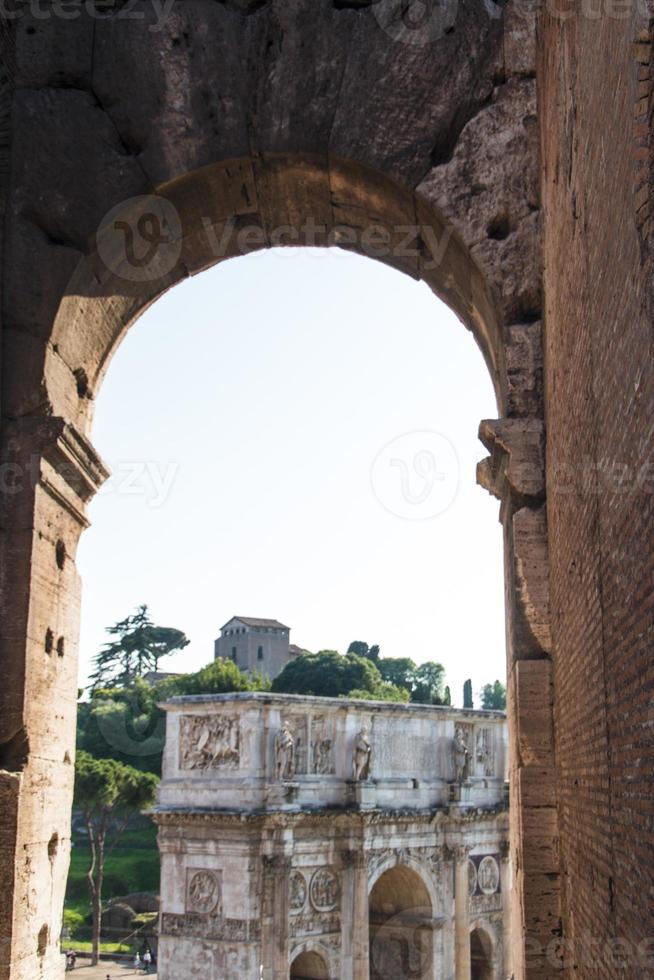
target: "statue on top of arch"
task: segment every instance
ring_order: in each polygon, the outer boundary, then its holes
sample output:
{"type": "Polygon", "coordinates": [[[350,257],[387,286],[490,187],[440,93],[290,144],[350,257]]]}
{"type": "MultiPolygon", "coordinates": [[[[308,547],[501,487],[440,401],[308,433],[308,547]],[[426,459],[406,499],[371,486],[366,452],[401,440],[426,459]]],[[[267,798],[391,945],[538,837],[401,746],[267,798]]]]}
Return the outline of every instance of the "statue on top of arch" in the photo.
{"type": "Polygon", "coordinates": [[[452,754],[454,769],[454,778],[456,783],[463,783],[468,778],[469,772],[469,765],[470,755],[465,735],[463,729],[457,725],[452,743],[452,754]]]}
{"type": "Polygon", "coordinates": [[[368,736],[368,728],[364,725],[355,738],[353,747],[352,770],[352,777],[354,781],[364,781],[370,779],[370,774],[372,754],[372,748],[368,736]]]}
{"type": "Polygon", "coordinates": [[[291,732],[288,721],[284,721],[282,727],[278,732],[275,738],[275,757],[276,773],[277,779],[282,781],[294,779],[295,771],[295,740],[291,732]]]}

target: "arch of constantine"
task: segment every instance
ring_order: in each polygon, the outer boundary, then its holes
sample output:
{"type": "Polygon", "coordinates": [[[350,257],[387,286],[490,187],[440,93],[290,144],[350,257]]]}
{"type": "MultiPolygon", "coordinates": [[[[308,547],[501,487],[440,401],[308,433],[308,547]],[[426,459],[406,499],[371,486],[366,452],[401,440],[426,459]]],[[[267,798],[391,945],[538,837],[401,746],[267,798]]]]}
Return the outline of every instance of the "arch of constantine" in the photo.
{"type": "Polygon", "coordinates": [[[506,722],[502,713],[339,699],[250,693],[176,698],[166,703],[167,729],[162,783],[155,812],[162,863],[159,974],[161,980],[247,980],[327,977],[336,980],[504,980],[511,972],[508,800],[505,791],[507,756],[506,722]]]}

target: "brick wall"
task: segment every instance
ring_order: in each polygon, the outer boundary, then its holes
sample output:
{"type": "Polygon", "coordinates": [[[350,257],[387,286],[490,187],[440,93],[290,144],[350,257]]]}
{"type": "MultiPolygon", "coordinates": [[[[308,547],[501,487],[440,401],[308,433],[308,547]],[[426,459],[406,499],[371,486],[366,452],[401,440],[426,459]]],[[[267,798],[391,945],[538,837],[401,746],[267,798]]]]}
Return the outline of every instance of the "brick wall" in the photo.
{"type": "Polygon", "coordinates": [[[651,271],[648,246],[649,126],[650,115],[648,26],[633,11],[626,20],[606,15],[593,19],[579,10],[564,22],[547,14],[541,40],[540,91],[545,220],[545,376],[556,748],[563,881],[563,912],[569,974],[578,977],[650,976],[646,961],[634,958],[635,947],[654,932],[652,905],[654,881],[652,745],[654,726],[654,662],[652,652],[654,481],[642,465],[652,462],[654,403],[653,337],[649,293],[651,271]],[[625,971],[611,938],[626,940],[631,955],[625,971]],[[649,492],[643,492],[636,480],[639,470],[642,482],[649,475],[649,492]]]}

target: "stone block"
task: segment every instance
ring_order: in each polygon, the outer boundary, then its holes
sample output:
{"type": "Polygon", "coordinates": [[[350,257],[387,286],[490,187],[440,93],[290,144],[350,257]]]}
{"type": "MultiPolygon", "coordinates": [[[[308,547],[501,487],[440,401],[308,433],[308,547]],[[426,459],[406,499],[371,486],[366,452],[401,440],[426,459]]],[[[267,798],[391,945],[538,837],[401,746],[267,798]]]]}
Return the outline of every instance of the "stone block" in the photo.
{"type": "Polygon", "coordinates": [[[515,586],[522,616],[534,641],[543,652],[550,653],[552,645],[550,615],[549,572],[547,525],[546,508],[542,506],[535,510],[524,507],[517,511],[512,517],[513,533],[513,545],[515,568],[515,586]]]}
{"type": "Polygon", "coordinates": [[[517,419],[483,420],[479,425],[479,439],[491,453],[491,458],[478,474],[478,482],[491,493],[502,500],[511,495],[516,502],[535,502],[543,499],[545,491],[544,444],[544,425],[538,418],[517,419]]]}
{"type": "Polygon", "coordinates": [[[556,806],[557,796],[556,773],[555,769],[531,765],[526,767],[518,768],[512,773],[512,777],[516,782],[519,795],[519,805],[529,808],[548,807],[556,806]]]}
{"type": "Polygon", "coordinates": [[[550,768],[553,760],[552,680],[552,669],[550,661],[516,661],[509,687],[514,700],[512,707],[517,733],[519,755],[521,766],[533,766],[550,768]]]}
{"type": "Polygon", "coordinates": [[[540,417],[542,413],[543,383],[543,365],[542,332],[540,323],[514,325],[507,329],[507,342],[505,351],[507,380],[507,397],[506,414],[510,417],[540,417]]]}

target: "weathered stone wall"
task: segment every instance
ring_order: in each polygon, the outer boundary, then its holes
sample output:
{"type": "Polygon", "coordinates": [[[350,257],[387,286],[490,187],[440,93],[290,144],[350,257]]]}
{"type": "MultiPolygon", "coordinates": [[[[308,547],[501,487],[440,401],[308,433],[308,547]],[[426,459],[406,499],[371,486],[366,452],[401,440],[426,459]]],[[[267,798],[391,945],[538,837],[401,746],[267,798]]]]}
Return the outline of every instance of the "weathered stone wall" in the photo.
{"type": "Polygon", "coordinates": [[[654,371],[651,295],[651,222],[648,197],[651,180],[651,50],[647,4],[589,5],[543,21],[540,70],[545,226],[545,352],[548,494],[558,804],[560,818],[566,970],[569,977],[650,976],[654,869],[652,846],[652,701],[653,463],[654,371]]]}

